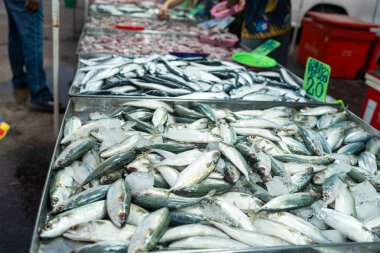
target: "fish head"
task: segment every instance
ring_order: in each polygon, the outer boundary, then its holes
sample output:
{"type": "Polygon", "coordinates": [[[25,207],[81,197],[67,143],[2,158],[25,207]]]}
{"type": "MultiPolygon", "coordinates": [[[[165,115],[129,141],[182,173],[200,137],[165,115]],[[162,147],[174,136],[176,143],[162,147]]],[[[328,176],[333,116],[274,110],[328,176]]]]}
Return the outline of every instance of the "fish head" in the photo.
{"type": "Polygon", "coordinates": [[[45,238],[51,238],[59,236],[65,229],[65,223],[63,220],[64,218],[57,216],[51,220],[48,221],[43,227],[40,234],[40,237],[45,238]]]}
{"type": "Polygon", "coordinates": [[[64,205],[60,204],[57,205],[52,209],[51,214],[56,214],[62,212],[64,208],[64,205]]]}
{"type": "Polygon", "coordinates": [[[322,184],[326,179],[326,175],[325,177],[324,173],[316,173],[313,177],[312,179],[314,184],[322,184]]]}

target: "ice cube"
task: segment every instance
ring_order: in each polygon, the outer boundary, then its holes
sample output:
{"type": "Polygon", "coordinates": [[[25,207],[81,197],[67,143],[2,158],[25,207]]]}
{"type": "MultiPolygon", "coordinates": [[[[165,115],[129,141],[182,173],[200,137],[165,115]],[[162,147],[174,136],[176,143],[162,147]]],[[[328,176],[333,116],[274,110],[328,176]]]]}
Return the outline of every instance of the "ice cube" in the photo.
{"type": "Polygon", "coordinates": [[[256,183],[259,182],[263,182],[262,178],[260,176],[257,172],[252,172],[250,173],[249,174],[250,180],[256,183]]]}
{"type": "Polygon", "coordinates": [[[332,242],[335,243],[342,243],[346,242],[346,239],[343,234],[336,230],[323,230],[321,231],[324,236],[332,242]]]}
{"type": "Polygon", "coordinates": [[[124,123],[124,121],[123,120],[111,118],[112,119],[101,119],[97,121],[100,124],[101,128],[109,128],[107,129],[120,128],[124,123]]]}
{"type": "Polygon", "coordinates": [[[215,170],[219,172],[223,175],[224,175],[225,162],[224,160],[220,158],[216,166],[216,169],[215,170]]]}
{"type": "Polygon", "coordinates": [[[104,119],[108,118],[106,114],[99,112],[91,112],[89,116],[90,120],[95,120],[104,119]]]}
{"type": "Polygon", "coordinates": [[[219,147],[218,143],[210,143],[206,146],[206,150],[210,150],[211,151],[216,150],[214,151],[219,151],[219,147]]]}
{"type": "Polygon", "coordinates": [[[245,176],[242,176],[235,184],[231,189],[230,191],[235,192],[241,192],[245,193],[252,194],[250,190],[245,184],[245,179],[241,179],[245,176]]]}
{"type": "Polygon", "coordinates": [[[154,177],[152,173],[146,172],[133,172],[129,174],[125,179],[128,185],[133,192],[136,192],[144,189],[148,189],[153,188],[154,182],[154,177]]]}
{"type": "Polygon", "coordinates": [[[314,212],[312,208],[310,207],[304,207],[306,208],[301,208],[294,210],[293,211],[294,214],[299,217],[303,219],[308,220],[312,218],[314,212]]]}
{"type": "Polygon", "coordinates": [[[322,230],[327,229],[327,227],[325,223],[315,215],[310,219],[309,218],[309,222],[313,225],[317,227],[318,229],[322,230]]]}
{"type": "Polygon", "coordinates": [[[371,217],[376,215],[380,215],[380,210],[378,206],[374,203],[372,201],[370,202],[365,202],[356,206],[357,218],[361,220],[364,220],[371,217]]]}
{"type": "MultiPolygon", "coordinates": [[[[136,148],[138,148],[148,146],[156,142],[154,142],[154,141],[156,138],[160,138],[162,141],[162,138],[161,137],[157,137],[154,139],[153,140],[153,141],[151,140],[144,137],[143,137],[139,138],[139,139],[136,144],[136,148]]],[[[157,142],[157,144],[158,143],[160,142],[157,142]]],[[[159,141],[161,140],[157,140],[159,141]]]]}
{"type": "Polygon", "coordinates": [[[319,211],[321,208],[325,208],[327,207],[327,203],[321,200],[319,200],[315,202],[311,205],[311,207],[315,213],[319,211]]]}
{"type": "Polygon", "coordinates": [[[367,181],[366,181],[362,183],[361,183],[350,189],[355,201],[356,205],[358,205],[366,201],[369,201],[377,199],[378,195],[378,194],[375,188],[367,181]]]}
{"type": "Polygon", "coordinates": [[[289,193],[290,189],[290,185],[287,181],[287,180],[281,177],[275,176],[274,178],[267,183],[266,184],[267,189],[270,194],[274,196],[279,196],[284,195],[289,193]]]}
{"type": "Polygon", "coordinates": [[[130,129],[136,125],[136,122],[132,121],[128,121],[126,122],[125,122],[122,128],[126,131],[130,130],[130,129]]]}

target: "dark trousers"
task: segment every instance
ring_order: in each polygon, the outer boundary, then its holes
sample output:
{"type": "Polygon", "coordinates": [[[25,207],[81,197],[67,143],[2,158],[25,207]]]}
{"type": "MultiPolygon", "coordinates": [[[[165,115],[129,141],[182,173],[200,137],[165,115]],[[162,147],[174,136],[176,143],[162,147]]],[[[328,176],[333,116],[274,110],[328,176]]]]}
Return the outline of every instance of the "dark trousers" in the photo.
{"type": "MultiPolygon", "coordinates": [[[[267,56],[269,56],[277,60],[277,62],[284,66],[286,66],[289,52],[290,40],[290,32],[287,33],[279,36],[273,37],[268,39],[273,39],[278,41],[282,44],[281,45],[280,47],[276,49],[267,56]]],[[[241,43],[247,47],[253,50],[254,49],[266,41],[267,39],[243,39],[242,38],[241,43]]]]}
{"type": "Polygon", "coordinates": [[[15,87],[22,87],[28,85],[30,92],[31,102],[36,103],[51,100],[52,96],[46,84],[46,76],[43,67],[43,2],[40,0],[40,7],[38,12],[30,12],[25,9],[25,0],[4,0],[8,16],[9,33],[8,36],[8,51],[9,59],[13,75],[12,82],[15,87]]]}

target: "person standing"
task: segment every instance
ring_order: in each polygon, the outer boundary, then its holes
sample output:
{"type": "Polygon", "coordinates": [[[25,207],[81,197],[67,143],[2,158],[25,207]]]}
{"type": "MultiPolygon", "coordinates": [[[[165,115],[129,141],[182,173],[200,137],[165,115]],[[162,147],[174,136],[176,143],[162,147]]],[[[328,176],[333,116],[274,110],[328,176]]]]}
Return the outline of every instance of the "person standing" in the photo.
{"type": "Polygon", "coordinates": [[[46,75],[43,66],[43,5],[42,0],[4,0],[5,5],[8,17],[8,51],[9,59],[13,75],[12,80],[12,84],[15,89],[28,87],[30,92],[30,97],[32,109],[40,110],[53,111],[52,95],[46,84],[46,75]]]}
{"type": "Polygon", "coordinates": [[[239,4],[240,9],[244,9],[244,20],[241,35],[241,43],[251,49],[254,49],[269,39],[273,39],[280,42],[281,46],[268,55],[276,59],[281,65],[286,65],[287,61],[290,43],[291,17],[291,0],[228,0],[227,8],[235,4],[239,4]]]}

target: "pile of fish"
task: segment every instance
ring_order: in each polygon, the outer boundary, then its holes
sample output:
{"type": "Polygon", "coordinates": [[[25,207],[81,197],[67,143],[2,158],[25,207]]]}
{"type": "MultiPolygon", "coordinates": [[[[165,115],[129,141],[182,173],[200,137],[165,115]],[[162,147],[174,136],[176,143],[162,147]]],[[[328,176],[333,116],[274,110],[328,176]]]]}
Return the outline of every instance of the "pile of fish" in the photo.
{"type": "Polygon", "coordinates": [[[172,55],[131,58],[120,56],[114,56],[110,55],[96,58],[80,59],[81,65],[78,70],[76,77],[73,83],[73,87],[77,94],[98,95],[154,96],[175,97],[186,99],[237,99],[263,101],[281,101],[304,102],[308,100],[305,96],[305,92],[301,90],[293,77],[283,68],[278,72],[266,72],[256,73],[245,68],[240,65],[231,62],[198,58],[179,58],[172,55]]]}
{"type": "Polygon", "coordinates": [[[156,1],[152,0],[93,0],[92,2],[95,4],[131,4],[138,5],[136,4],[145,5],[149,5],[149,4],[153,5],[156,1]]]}
{"type": "Polygon", "coordinates": [[[198,38],[194,36],[178,36],[174,34],[169,35],[159,34],[137,33],[109,33],[97,34],[97,35],[89,33],[83,36],[79,44],[78,54],[99,53],[121,54],[130,55],[137,55],[168,54],[172,52],[209,54],[209,58],[217,59],[230,60],[233,53],[237,52],[237,49],[231,48],[218,47],[200,42],[198,38]]]}
{"type": "Polygon", "coordinates": [[[116,25],[141,26],[143,26],[145,30],[159,31],[163,32],[174,33],[183,33],[197,35],[203,31],[199,28],[193,24],[190,24],[185,22],[181,22],[173,20],[163,20],[147,19],[130,17],[116,16],[105,16],[101,17],[92,17],[86,24],[87,27],[96,28],[115,28],[116,25]]]}
{"type": "Polygon", "coordinates": [[[62,150],[55,161],[53,178],[49,188],[51,206],[48,219],[40,234],[41,238],[63,237],[89,243],[74,252],[144,252],[160,249],[243,249],[255,247],[339,243],[348,241],[361,242],[373,242],[379,239],[376,233],[380,227],[379,190],[380,140],[368,133],[348,119],[347,113],[327,106],[297,110],[286,107],[276,107],[263,110],[248,109],[233,111],[226,108],[214,108],[202,103],[196,103],[186,106],[176,103],[171,104],[156,100],[128,101],[112,113],[93,112],[86,119],[73,116],[65,122],[64,135],[61,141],[62,150]]]}
{"type": "MultiPolygon", "coordinates": [[[[159,12],[159,7],[154,7],[154,3],[148,3],[144,5],[140,4],[136,5],[137,4],[123,4],[119,5],[103,4],[93,4],[89,6],[91,16],[95,16],[100,14],[104,15],[104,14],[108,15],[119,16],[126,16],[144,18],[151,18],[156,19],[157,15],[159,12]]],[[[168,18],[175,20],[181,20],[194,21],[197,19],[189,13],[189,11],[178,9],[170,9],[168,12],[168,18]]]]}

